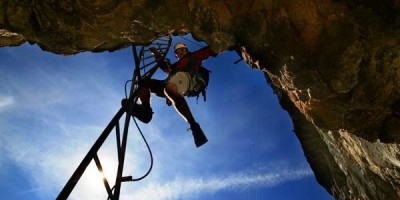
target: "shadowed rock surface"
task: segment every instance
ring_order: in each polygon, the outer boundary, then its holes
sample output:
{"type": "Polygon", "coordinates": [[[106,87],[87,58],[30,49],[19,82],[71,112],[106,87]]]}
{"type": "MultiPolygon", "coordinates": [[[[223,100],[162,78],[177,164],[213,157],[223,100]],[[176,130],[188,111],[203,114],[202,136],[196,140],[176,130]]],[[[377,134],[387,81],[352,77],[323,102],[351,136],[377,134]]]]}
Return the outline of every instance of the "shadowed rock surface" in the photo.
{"type": "Polygon", "coordinates": [[[15,46],[26,42],[38,44],[43,50],[59,54],[70,55],[85,51],[97,52],[118,50],[134,44],[144,44],[171,31],[175,34],[184,34],[190,32],[197,38],[205,41],[217,51],[236,50],[252,68],[264,71],[266,78],[275,92],[282,106],[291,116],[296,134],[301,142],[305,155],[313,170],[319,183],[338,199],[400,199],[400,56],[399,35],[400,27],[400,0],[287,0],[283,1],[275,0],[232,1],[224,0],[213,1],[207,0],[171,1],[153,0],[30,0],[2,0],[0,4],[0,46],[15,46]]]}

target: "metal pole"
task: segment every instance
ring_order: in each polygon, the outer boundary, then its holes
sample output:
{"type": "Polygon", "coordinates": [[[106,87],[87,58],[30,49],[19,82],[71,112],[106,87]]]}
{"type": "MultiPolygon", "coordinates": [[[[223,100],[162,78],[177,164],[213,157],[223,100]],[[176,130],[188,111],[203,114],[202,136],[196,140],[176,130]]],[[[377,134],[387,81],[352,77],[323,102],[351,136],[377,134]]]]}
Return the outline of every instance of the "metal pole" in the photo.
{"type": "Polygon", "coordinates": [[[125,122],[123,135],[122,142],[120,149],[120,153],[118,169],[115,184],[114,195],[114,199],[117,200],[119,199],[121,186],[122,181],[122,177],[124,165],[126,148],[127,142],[128,132],[130,120],[130,115],[127,115],[126,118],[125,122]]]}
{"type": "Polygon", "coordinates": [[[103,183],[108,194],[109,198],[113,200],[113,196],[111,188],[105,176],[102,165],[101,166],[100,158],[99,160],[97,153],[94,158],[94,160],[98,169],[101,174],[102,172],[103,178],[103,183]]]}
{"type": "Polygon", "coordinates": [[[110,122],[102,133],[89,151],[75,171],[56,199],[59,200],[63,200],[67,199],[70,194],[75,186],[90,163],[97,153],[99,149],[106,139],[111,132],[115,125],[117,124],[124,113],[124,110],[121,106],[121,108],[110,122]]]}
{"type": "MultiPolygon", "coordinates": [[[[132,108],[131,108],[126,115],[124,127],[122,141],[120,148],[118,149],[119,153],[118,152],[119,158],[119,163],[116,178],[114,192],[114,199],[117,200],[119,199],[121,187],[123,172],[125,157],[128,133],[132,108]]],[[[134,91],[134,87],[135,81],[136,78],[140,77],[140,73],[139,69],[140,61],[137,54],[136,47],[132,44],[132,49],[136,67],[135,68],[134,74],[132,82],[130,95],[128,101],[131,102],[136,102],[137,91],[134,91]]]]}

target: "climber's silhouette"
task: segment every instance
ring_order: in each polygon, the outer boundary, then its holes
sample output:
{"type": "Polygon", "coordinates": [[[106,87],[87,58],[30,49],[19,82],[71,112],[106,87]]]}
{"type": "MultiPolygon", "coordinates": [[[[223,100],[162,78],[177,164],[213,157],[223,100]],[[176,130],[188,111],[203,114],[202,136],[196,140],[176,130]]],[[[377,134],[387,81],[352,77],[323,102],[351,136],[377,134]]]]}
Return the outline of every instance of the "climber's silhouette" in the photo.
{"type": "Polygon", "coordinates": [[[139,82],[138,94],[141,104],[126,101],[127,99],[122,100],[123,107],[127,110],[132,106],[132,115],[144,123],[148,123],[151,121],[153,112],[150,103],[151,92],[160,97],[166,98],[168,106],[169,105],[173,104],[179,114],[189,123],[194,139],[196,147],[199,147],[208,141],[200,126],[196,121],[192,114],[190,109],[185,99],[186,96],[195,90],[199,90],[198,85],[196,86],[198,73],[201,67],[202,61],[212,56],[218,55],[208,46],[194,52],[190,52],[185,44],[180,42],[174,46],[175,55],[178,59],[177,63],[172,64],[161,59],[161,57],[155,49],[152,50],[159,66],[168,76],[166,80],[158,80],[145,78],[139,82]]]}

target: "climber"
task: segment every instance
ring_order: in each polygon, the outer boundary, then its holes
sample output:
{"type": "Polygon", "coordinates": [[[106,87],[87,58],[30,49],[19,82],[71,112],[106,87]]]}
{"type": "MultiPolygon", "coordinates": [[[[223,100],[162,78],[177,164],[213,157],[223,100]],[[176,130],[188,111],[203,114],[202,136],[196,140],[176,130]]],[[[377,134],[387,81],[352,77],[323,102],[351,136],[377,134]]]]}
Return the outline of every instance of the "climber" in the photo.
{"type": "Polygon", "coordinates": [[[200,126],[196,121],[192,114],[190,109],[185,99],[185,95],[193,88],[194,75],[199,71],[202,61],[212,56],[214,57],[218,55],[208,46],[194,52],[189,52],[189,51],[185,43],[179,42],[174,47],[174,52],[178,61],[172,64],[161,59],[161,56],[153,49],[152,51],[157,61],[157,64],[168,76],[166,80],[144,79],[139,82],[138,92],[138,96],[142,104],[127,104],[127,100],[125,98],[122,102],[123,107],[129,106],[133,105],[132,115],[144,123],[148,123],[151,121],[153,112],[150,103],[150,92],[160,97],[166,98],[168,107],[173,104],[178,113],[189,123],[196,147],[199,147],[207,142],[208,140],[205,135],[200,126]]]}

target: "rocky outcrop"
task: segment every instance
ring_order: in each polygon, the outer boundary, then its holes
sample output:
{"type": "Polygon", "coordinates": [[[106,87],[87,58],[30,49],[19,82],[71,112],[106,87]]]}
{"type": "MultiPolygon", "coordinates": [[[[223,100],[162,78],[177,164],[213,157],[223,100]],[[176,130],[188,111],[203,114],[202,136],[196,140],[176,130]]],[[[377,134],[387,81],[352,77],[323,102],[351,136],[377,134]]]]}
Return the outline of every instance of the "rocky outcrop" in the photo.
{"type": "Polygon", "coordinates": [[[0,4],[0,46],[18,45],[25,42],[38,44],[43,50],[59,54],[70,55],[85,51],[114,51],[128,46],[132,43],[144,44],[171,31],[175,34],[182,34],[192,32],[195,37],[206,41],[216,50],[236,50],[252,68],[264,71],[267,79],[275,91],[283,108],[287,110],[292,118],[296,134],[300,140],[306,156],[320,184],[338,199],[400,199],[400,49],[399,44],[400,18],[400,0],[341,0],[292,0],[214,1],[206,0],[172,1],[152,0],[58,0],[3,0],[0,4]]]}

